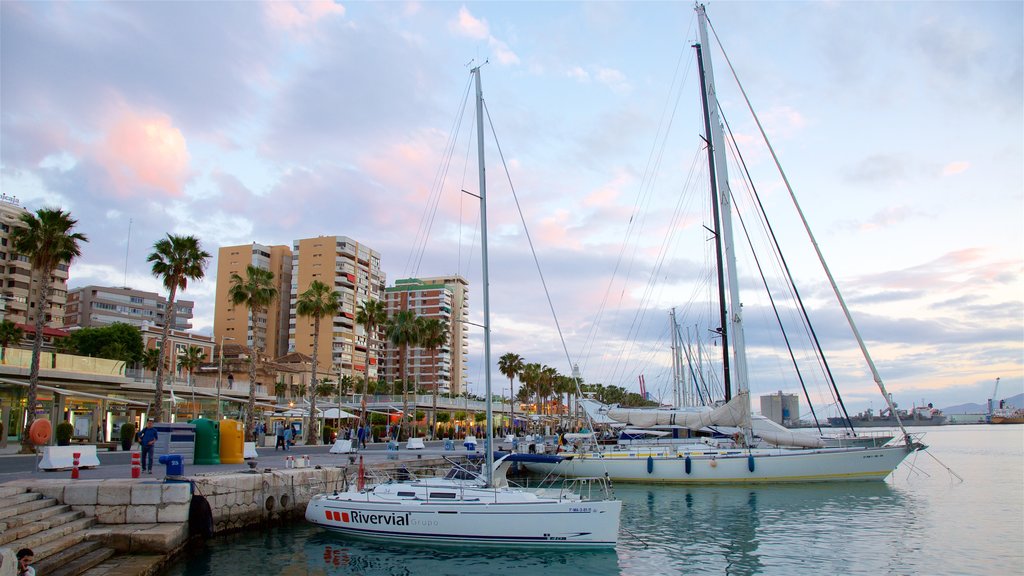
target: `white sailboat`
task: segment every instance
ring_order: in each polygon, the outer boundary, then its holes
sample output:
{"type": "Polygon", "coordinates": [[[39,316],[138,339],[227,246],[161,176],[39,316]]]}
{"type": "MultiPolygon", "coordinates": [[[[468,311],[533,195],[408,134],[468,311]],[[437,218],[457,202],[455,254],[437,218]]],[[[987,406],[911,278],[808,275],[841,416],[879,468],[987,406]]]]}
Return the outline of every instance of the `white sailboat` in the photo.
{"type": "MultiPolygon", "coordinates": [[[[724,370],[727,391],[731,380],[737,393],[724,404],[715,408],[647,409],[610,408],[602,412],[605,416],[626,425],[640,428],[675,427],[699,430],[709,427],[728,427],[738,430],[734,438],[726,440],[692,439],[682,442],[645,444],[587,449],[582,446],[559,461],[533,462],[525,465],[533,472],[571,477],[607,475],[617,481],[675,483],[799,482],[884,479],[911,453],[924,447],[901,426],[901,438],[883,446],[828,447],[822,438],[807,434],[795,433],[751,413],[747,368],[732,227],[732,202],[726,165],[725,142],[716,96],[710,53],[700,48],[708,45],[707,21],[703,5],[696,6],[701,42],[695,46],[701,71],[704,120],[708,144],[712,194],[718,207],[716,238],[722,243],[718,250],[724,370]],[[761,447],[760,439],[779,447],[761,447]]],[[[864,343],[819,251],[818,255],[875,380],[887,402],[891,401],[864,343]]]]}
{"type": "Polygon", "coordinates": [[[422,542],[432,544],[543,547],[605,547],[617,544],[622,502],[609,497],[608,485],[602,477],[548,492],[534,491],[510,487],[504,475],[514,457],[506,455],[495,462],[493,451],[493,419],[491,399],[490,325],[488,279],[486,188],[484,165],[483,101],[479,66],[471,70],[475,80],[481,223],[483,328],[487,427],[486,460],[479,474],[457,466],[445,477],[418,478],[380,483],[364,489],[360,486],[346,492],[314,495],[307,507],[305,516],[308,521],[329,530],[349,535],[389,541],[422,542]]]}

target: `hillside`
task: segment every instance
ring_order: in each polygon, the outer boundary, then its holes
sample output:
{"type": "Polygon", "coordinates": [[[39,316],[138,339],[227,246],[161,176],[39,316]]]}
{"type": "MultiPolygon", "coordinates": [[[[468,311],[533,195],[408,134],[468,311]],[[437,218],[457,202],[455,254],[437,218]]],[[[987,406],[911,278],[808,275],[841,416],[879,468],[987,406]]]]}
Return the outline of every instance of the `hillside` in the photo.
{"type": "MultiPolygon", "coordinates": [[[[944,414],[981,414],[987,412],[987,406],[976,403],[965,403],[941,409],[944,414]]],[[[1016,407],[1024,407],[1024,394],[1019,394],[1005,399],[1006,404],[1016,407]]]]}

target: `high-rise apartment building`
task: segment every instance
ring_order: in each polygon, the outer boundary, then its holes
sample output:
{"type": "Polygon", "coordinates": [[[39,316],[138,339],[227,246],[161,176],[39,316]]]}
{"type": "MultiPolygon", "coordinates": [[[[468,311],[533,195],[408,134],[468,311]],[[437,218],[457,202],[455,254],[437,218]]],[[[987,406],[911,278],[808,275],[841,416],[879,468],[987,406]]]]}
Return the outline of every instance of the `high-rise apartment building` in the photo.
{"type": "MultiPolygon", "coordinates": [[[[127,288],[103,287],[91,285],[70,290],[67,297],[67,305],[64,317],[64,327],[93,327],[104,326],[119,322],[141,327],[147,324],[163,328],[167,313],[167,299],[163,295],[127,288]]],[[[172,330],[185,331],[192,329],[194,302],[189,300],[176,299],[175,304],[176,312],[172,330]]]]}
{"type": "Polygon", "coordinates": [[[294,241],[290,292],[288,336],[288,349],[312,356],[314,320],[308,317],[297,317],[297,301],[302,292],[306,291],[313,280],[319,280],[340,293],[341,308],[335,317],[322,319],[317,354],[320,374],[329,374],[335,380],[340,370],[342,376],[351,376],[358,381],[365,375],[366,353],[369,346],[369,380],[377,381],[379,363],[383,353],[380,327],[375,329],[375,334],[366,335],[365,327],[354,322],[358,305],[369,299],[383,300],[386,277],[380,266],[380,253],[350,238],[342,236],[323,236],[294,241]]]}
{"type": "MultiPolygon", "coordinates": [[[[395,285],[386,289],[386,303],[389,317],[402,310],[412,311],[419,317],[438,318],[447,323],[449,329],[448,344],[434,351],[421,347],[411,347],[407,350],[405,376],[416,388],[436,389],[442,393],[461,394],[467,375],[468,336],[465,322],[468,318],[468,282],[460,276],[430,278],[415,278],[396,280],[395,285]]],[[[385,377],[389,383],[402,378],[400,350],[388,345],[385,363],[385,377]]]]}
{"type": "MultiPolygon", "coordinates": [[[[13,228],[22,227],[21,216],[29,211],[21,207],[17,199],[0,193],[0,283],[0,308],[3,312],[3,318],[15,322],[34,326],[37,312],[36,307],[39,280],[33,279],[28,257],[15,253],[10,236],[13,228]]],[[[53,273],[50,286],[51,293],[49,308],[45,314],[45,324],[51,327],[63,327],[67,295],[68,263],[60,263],[53,273]]]]}
{"type": "Polygon", "coordinates": [[[287,354],[288,305],[291,294],[292,253],[288,246],[266,246],[254,243],[250,245],[221,247],[218,252],[217,276],[214,327],[215,340],[218,348],[224,340],[234,340],[234,344],[249,346],[256,345],[264,350],[267,357],[274,358],[287,354]],[[248,307],[232,305],[229,295],[232,275],[237,273],[241,278],[246,279],[246,268],[250,265],[273,272],[278,295],[265,312],[258,315],[255,322],[255,330],[250,329],[248,307]]]}

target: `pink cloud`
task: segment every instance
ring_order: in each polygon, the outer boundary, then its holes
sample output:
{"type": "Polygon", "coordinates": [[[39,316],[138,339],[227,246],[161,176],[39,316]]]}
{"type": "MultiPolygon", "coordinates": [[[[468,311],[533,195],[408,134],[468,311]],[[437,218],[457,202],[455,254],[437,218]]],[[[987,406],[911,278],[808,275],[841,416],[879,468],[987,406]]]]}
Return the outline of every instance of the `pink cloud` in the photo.
{"type": "Polygon", "coordinates": [[[478,40],[488,39],[490,35],[489,27],[486,21],[478,19],[471,14],[467,8],[464,6],[459,9],[457,20],[452,25],[453,30],[465,36],[478,40]]]}
{"type": "Polygon", "coordinates": [[[264,4],[264,14],[271,26],[277,28],[286,30],[300,35],[304,35],[315,27],[320,20],[332,15],[345,16],[345,7],[330,0],[292,1],[274,0],[264,4]]]}
{"type": "Polygon", "coordinates": [[[102,141],[94,152],[96,161],[103,167],[113,182],[114,191],[119,197],[126,198],[138,194],[145,188],[161,190],[172,196],[181,196],[188,175],[190,158],[184,136],[167,115],[160,113],[143,113],[125,109],[118,113],[110,124],[102,141]]]}
{"type": "Polygon", "coordinates": [[[959,174],[964,172],[970,168],[970,163],[965,161],[954,161],[945,165],[942,170],[942,176],[949,176],[959,174]]]}

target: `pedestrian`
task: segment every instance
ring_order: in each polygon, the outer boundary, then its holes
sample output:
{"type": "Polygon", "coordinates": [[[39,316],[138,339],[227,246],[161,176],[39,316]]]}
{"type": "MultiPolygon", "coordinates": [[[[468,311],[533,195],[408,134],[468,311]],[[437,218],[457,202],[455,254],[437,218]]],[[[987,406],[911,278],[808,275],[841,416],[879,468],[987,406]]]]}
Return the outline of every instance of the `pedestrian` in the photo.
{"type": "Polygon", "coordinates": [[[293,442],[294,433],[294,429],[290,426],[286,426],[284,429],[284,441],[285,451],[289,451],[291,446],[293,442]]]}
{"type": "Polygon", "coordinates": [[[153,426],[154,421],[151,419],[147,421],[146,426],[138,435],[138,439],[142,449],[141,458],[142,471],[148,470],[151,475],[152,473],[155,443],[159,437],[157,431],[153,426]]]}
{"type": "Polygon", "coordinates": [[[278,427],[276,433],[276,441],[275,450],[276,452],[279,446],[283,450],[287,450],[287,446],[285,442],[285,427],[282,422],[278,427]]]}
{"type": "Polygon", "coordinates": [[[357,434],[360,448],[365,449],[366,447],[366,430],[364,425],[360,425],[357,434]]]}
{"type": "Polygon", "coordinates": [[[31,565],[34,560],[34,552],[28,548],[22,548],[17,552],[18,568],[17,576],[35,576],[35,570],[31,565]]]}

